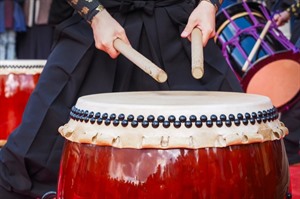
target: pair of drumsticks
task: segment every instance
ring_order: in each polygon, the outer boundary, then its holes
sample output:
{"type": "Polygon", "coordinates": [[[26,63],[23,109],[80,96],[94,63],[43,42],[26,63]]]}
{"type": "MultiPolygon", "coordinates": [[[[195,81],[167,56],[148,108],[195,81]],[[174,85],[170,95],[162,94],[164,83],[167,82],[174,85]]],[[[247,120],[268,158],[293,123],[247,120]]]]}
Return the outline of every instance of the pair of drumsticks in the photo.
{"type": "MultiPolygon", "coordinates": [[[[157,81],[161,83],[165,82],[167,79],[167,75],[165,71],[160,68],[148,59],[131,47],[123,42],[121,39],[116,39],[114,42],[114,46],[117,50],[131,61],[137,66],[157,81]]],[[[191,38],[192,58],[191,71],[194,78],[199,79],[202,77],[204,72],[203,55],[202,34],[200,29],[196,28],[192,31],[191,38]]]]}

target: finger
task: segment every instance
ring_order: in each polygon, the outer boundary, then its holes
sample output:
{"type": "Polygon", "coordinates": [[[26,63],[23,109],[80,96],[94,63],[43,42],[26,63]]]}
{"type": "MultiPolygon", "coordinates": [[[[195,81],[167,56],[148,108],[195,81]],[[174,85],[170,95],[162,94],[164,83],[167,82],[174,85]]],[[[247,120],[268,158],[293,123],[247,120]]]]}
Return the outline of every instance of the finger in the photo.
{"type": "Polygon", "coordinates": [[[203,33],[202,41],[203,45],[203,47],[205,47],[209,39],[209,35],[205,32],[201,32],[203,33]]]}
{"type": "Polygon", "coordinates": [[[275,14],[273,18],[273,19],[277,26],[278,25],[280,24],[280,14],[275,14]]]}
{"type": "Polygon", "coordinates": [[[276,21],[279,19],[280,15],[279,14],[275,14],[273,18],[275,22],[276,21]]]}
{"type": "Polygon", "coordinates": [[[279,18],[278,22],[277,20],[277,25],[280,26],[282,26],[284,24],[284,20],[281,18],[279,18]]]}
{"type": "Polygon", "coordinates": [[[130,42],[125,32],[126,31],[122,31],[120,34],[119,33],[117,38],[121,39],[124,43],[131,46],[130,42]]]}
{"type": "Polygon", "coordinates": [[[114,59],[117,58],[120,53],[121,52],[119,52],[113,47],[107,47],[105,50],[105,51],[110,57],[114,59]]]}
{"type": "Polygon", "coordinates": [[[195,26],[190,23],[188,23],[185,28],[181,34],[181,37],[184,38],[190,37],[190,35],[192,31],[195,26]]]}
{"type": "Polygon", "coordinates": [[[203,35],[202,39],[203,43],[203,47],[205,47],[207,44],[209,39],[213,37],[215,34],[215,32],[213,31],[202,30],[200,29],[201,30],[203,35]]]}

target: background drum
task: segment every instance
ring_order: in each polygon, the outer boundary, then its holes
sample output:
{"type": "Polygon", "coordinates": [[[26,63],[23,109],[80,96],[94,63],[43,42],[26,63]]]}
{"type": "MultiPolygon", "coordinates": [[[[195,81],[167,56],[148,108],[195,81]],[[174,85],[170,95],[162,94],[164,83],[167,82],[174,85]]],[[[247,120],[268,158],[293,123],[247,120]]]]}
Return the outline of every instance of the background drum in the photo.
{"type": "Polygon", "coordinates": [[[290,103],[294,101],[300,90],[300,53],[296,48],[283,34],[272,20],[268,10],[263,5],[252,2],[242,2],[227,7],[219,12],[216,19],[217,33],[215,39],[216,43],[221,49],[227,61],[240,80],[245,92],[259,94],[268,96],[276,107],[280,110],[288,109],[290,103]]]}
{"type": "Polygon", "coordinates": [[[41,72],[47,60],[0,60],[0,108],[1,112],[0,117],[0,147],[4,145],[9,135],[19,124],[26,104],[29,97],[31,93],[35,87],[41,72]]]}
{"type": "Polygon", "coordinates": [[[69,122],[58,129],[66,139],[61,162],[57,198],[86,198],[90,199],[103,198],[226,198],[232,199],[251,198],[284,198],[288,190],[289,176],[289,171],[287,159],[282,139],[288,132],[284,125],[278,119],[278,113],[268,97],[241,93],[209,92],[198,92],[163,91],[159,92],[140,92],[100,94],[81,97],[71,111],[69,122]]]}

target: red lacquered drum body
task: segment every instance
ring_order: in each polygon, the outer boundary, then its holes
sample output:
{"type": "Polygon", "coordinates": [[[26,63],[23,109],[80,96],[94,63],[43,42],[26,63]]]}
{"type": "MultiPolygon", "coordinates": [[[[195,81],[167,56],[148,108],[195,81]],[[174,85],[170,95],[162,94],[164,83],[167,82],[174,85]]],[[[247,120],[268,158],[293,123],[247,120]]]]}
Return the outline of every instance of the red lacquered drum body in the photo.
{"type": "Polygon", "coordinates": [[[134,149],[120,149],[109,147],[100,147],[96,145],[74,143],[67,141],[64,155],[62,161],[59,192],[63,198],[88,198],[92,199],[101,198],[192,198],[217,198],[239,199],[243,198],[247,199],[251,198],[255,199],[260,198],[284,198],[287,189],[288,175],[287,165],[284,146],[282,141],[267,142],[257,144],[238,146],[232,146],[224,148],[186,149],[174,149],[164,150],[144,149],[140,150],[134,149]]]}
{"type": "MultiPolygon", "coordinates": [[[[173,198],[180,199],[184,198],[235,199],[249,198],[258,199],[283,199],[288,191],[289,177],[288,163],[282,138],[288,131],[282,123],[278,123],[278,114],[271,104],[270,109],[266,105],[253,106],[253,113],[247,114],[237,114],[233,122],[229,122],[236,110],[243,112],[242,106],[230,107],[239,100],[234,100],[235,97],[245,100],[242,96],[249,94],[186,92],[157,92],[159,96],[157,100],[151,99],[155,102],[161,102],[157,108],[145,100],[146,105],[142,108],[140,103],[144,100],[134,102],[133,98],[127,101],[124,93],[113,97],[107,101],[111,106],[112,115],[108,110],[97,114],[90,110],[100,100],[100,106],[107,107],[103,101],[104,95],[81,98],[71,112],[71,120],[58,131],[67,138],[62,156],[57,197],[63,199],[70,199],[85,198],[89,199],[108,198],[173,198]],[[121,99],[125,103],[132,101],[131,107],[127,107],[131,114],[126,117],[127,110],[120,110],[124,106],[111,101],[112,98],[121,99]],[[164,112],[173,112],[170,118],[167,114],[155,115],[156,110],[164,112]],[[216,105],[215,103],[223,94],[229,97],[223,96],[224,104],[216,105]],[[182,110],[183,96],[187,96],[186,107],[182,110]],[[192,112],[197,113],[197,105],[200,115],[189,115],[188,108],[192,112]],[[161,104],[165,105],[170,103],[173,107],[162,109],[161,104]],[[261,115],[257,108],[268,108],[261,115]],[[190,106],[191,99],[195,100],[196,106],[190,106]],[[232,115],[226,113],[225,109],[229,108],[232,115]],[[264,115],[269,118],[269,122],[263,119],[264,115]],[[206,110],[200,103],[206,104],[206,110]],[[219,120],[224,121],[224,125],[220,124],[219,120]],[[149,114],[152,108],[154,115],[149,114]],[[209,116],[209,112],[217,113],[209,116]],[[253,115],[256,123],[251,120],[253,115]],[[232,104],[225,104],[232,100],[232,104]],[[176,115],[180,111],[183,115],[176,115]],[[156,120],[160,121],[157,127],[156,120]],[[115,114],[115,110],[121,113],[115,114]],[[190,116],[183,118],[185,114],[190,116]],[[248,117],[248,123],[244,121],[248,117]],[[172,116],[178,119],[173,120],[172,116]],[[137,107],[137,111],[132,107],[137,107]],[[146,121],[150,121],[148,126],[146,121]],[[180,121],[180,125],[175,121],[180,121]],[[144,115],[140,114],[144,111],[144,115]]],[[[138,96],[145,94],[147,99],[154,96],[143,93],[134,93],[138,96]]],[[[254,97],[245,102],[250,107],[254,97]]],[[[94,110],[98,111],[100,107],[96,105],[94,110]]]]}
{"type": "Polygon", "coordinates": [[[0,117],[0,146],[5,143],[10,133],[18,126],[21,121],[22,115],[29,97],[34,89],[36,85],[39,78],[41,72],[45,64],[45,60],[2,60],[0,63],[0,108],[1,112],[0,117]]]}

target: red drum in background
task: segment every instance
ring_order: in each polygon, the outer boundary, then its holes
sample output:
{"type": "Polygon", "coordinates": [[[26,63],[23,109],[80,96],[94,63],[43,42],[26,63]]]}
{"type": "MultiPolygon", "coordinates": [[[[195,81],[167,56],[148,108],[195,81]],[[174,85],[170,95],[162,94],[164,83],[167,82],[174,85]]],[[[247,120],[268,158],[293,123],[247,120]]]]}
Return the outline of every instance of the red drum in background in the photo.
{"type": "Polygon", "coordinates": [[[21,123],[22,115],[29,97],[36,85],[39,78],[41,72],[47,60],[0,60],[0,108],[1,112],[0,117],[0,146],[3,146],[11,132],[21,123]]]}
{"type": "Polygon", "coordinates": [[[276,198],[283,199],[288,192],[289,176],[289,167],[282,138],[288,133],[286,128],[278,119],[278,113],[268,97],[249,94],[224,92],[170,91],[140,92],[99,94],[81,97],[71,111],[69,123],[59,128],[59,132],[67,139],[64,148],[62,157],[59,177],[57,198],[62,199],[76,198],[87,199],[110,198],[108,199],[133,198],[155,199],[166,198],[180,199],[185,198],[213,199],[226,198],[234,199],[249,198],[259,198],[263,199],[276,198]]]}
{"type": "Polygon", "coordinates": [[[300,90],[300,55],[299,51],[283,34],[272,20],[267,8],[260,4],[252,2],[242,2],[227,7],[218,13],[216,19],[216,23],[217,33],[215,39],[216,43],[222,50],[224,56],[234,72],[239,79],[245,92],[268,96],[272,102],[280,111],[288,109],[295,99],[300,90]]]}

